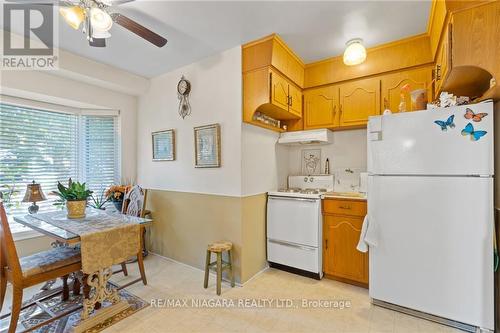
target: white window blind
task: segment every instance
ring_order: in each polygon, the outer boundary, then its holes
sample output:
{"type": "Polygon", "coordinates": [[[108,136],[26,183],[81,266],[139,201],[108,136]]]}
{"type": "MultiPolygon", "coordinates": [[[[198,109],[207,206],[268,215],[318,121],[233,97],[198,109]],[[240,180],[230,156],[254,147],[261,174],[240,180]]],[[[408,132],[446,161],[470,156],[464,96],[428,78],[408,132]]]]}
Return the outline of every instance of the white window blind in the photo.
{"type": "Polygon", "coordinates": [[[87,115],[89,116],[82,116],[83,126],[83,169],[84,173],[83,177],[91,189],[100,193],[112,184],[116,183],[117,177],[118,153],[116,135],[116,117],[87,115]]]}
{"type": "Polygon", "coordinates": [[[86,182],[92,190],[100,192],[119,180],[118,159],[117,116],[81,115],[78,109],[73,114],[49,111],[4,103],[0,103],[0,190],[3,194],[3,200],[9,214],[26,214],[29,203],[21,203],[27,184],[33,180],[40,183],[48,201],[37,203],[40,207],[40,211],[54,209],[53,204],[57,197],[48,194],[56,188],[57,182],[67,183],[68,178],[82,182],[86,182]],[[10,188],[15,189],[11,198],[6,195],[10,188]]]}

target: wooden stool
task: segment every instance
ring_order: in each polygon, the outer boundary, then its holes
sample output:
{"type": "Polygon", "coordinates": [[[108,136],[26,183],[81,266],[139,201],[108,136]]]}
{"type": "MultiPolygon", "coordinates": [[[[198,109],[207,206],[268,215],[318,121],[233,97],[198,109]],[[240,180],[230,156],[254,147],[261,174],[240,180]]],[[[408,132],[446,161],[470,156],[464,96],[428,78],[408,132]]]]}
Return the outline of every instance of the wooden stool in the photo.
{"type": "Polygon", "coordinates": [[[231,287],[234,287],[235,283],[232,268],[232,256],[231,258],[232,243],[227,241],[219,241],[208,245],[206,257],[205,273],[204,286],[205,290],[208,287],[209,271],[210,268],[215,266],[217,274],[217,295],[221,295],[221,288],[222,272],[227,269],[229,270],[229,274],[231,279],[231,287]],[[222,260],[222,253],[227,250],[228,256],[228,262],[222,260]],[[211,252],[216,253],[217,257],[216,261],[211,263],[211,252]]]}

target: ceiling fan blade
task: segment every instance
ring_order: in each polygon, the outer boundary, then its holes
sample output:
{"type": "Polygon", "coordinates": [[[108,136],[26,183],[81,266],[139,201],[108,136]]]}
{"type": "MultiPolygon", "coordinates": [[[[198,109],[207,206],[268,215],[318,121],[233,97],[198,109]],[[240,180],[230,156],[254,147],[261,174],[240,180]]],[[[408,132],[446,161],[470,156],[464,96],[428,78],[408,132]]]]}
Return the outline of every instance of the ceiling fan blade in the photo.
{"type": "Polygon", "coordinates": [[[112,13],[111,16],[114,22],[120,25],[130,31],[143,38],[147,40],[158,47],[163,47],[167,43],[167,39],[166,39],[143,26],[131,19],[121,14],[117,13],[112,13]]]}

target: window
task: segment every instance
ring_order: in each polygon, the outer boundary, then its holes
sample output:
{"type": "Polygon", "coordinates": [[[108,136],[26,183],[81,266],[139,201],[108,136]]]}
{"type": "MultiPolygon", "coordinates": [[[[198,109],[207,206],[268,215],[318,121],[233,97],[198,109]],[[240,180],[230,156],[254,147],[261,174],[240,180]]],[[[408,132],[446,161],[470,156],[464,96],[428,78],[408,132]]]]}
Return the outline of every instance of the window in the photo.
{"type": "Polygon", "coordinates": [[[119,154],[117,134],[118,119],[117,115],[102,115],[97,112],[87,112],[75,109],[74,112],[56,112],[37,108],[33,108],[4,103],[0,103],[0,190],[3,194],[5,205],[9,214],[26,214],[29,203],[21,203],[27,184],[33,180],[40,183],[48,200],[38,203],[41,211],[52,209],[56,197],[48,194],[56,189],[57,182],[67,183],[68,178],[88,183],[89,188],[99,194],[110,185],[119,181],[119,154]]]}

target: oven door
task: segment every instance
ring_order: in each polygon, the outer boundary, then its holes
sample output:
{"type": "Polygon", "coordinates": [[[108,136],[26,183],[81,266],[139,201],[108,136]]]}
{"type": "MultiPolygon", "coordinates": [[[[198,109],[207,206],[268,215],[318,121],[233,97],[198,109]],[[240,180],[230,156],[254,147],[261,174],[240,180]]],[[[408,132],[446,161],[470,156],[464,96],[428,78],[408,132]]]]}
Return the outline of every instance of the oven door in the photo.
{"type": "Polygon", "coordinates": [[[311,247],[319,247],[321,243],[320,239],[321,221],[321,199],[298,198],[274,196],[268,196],[267,215],[267,238],[276,241],[278,241],[311,247]]]}

